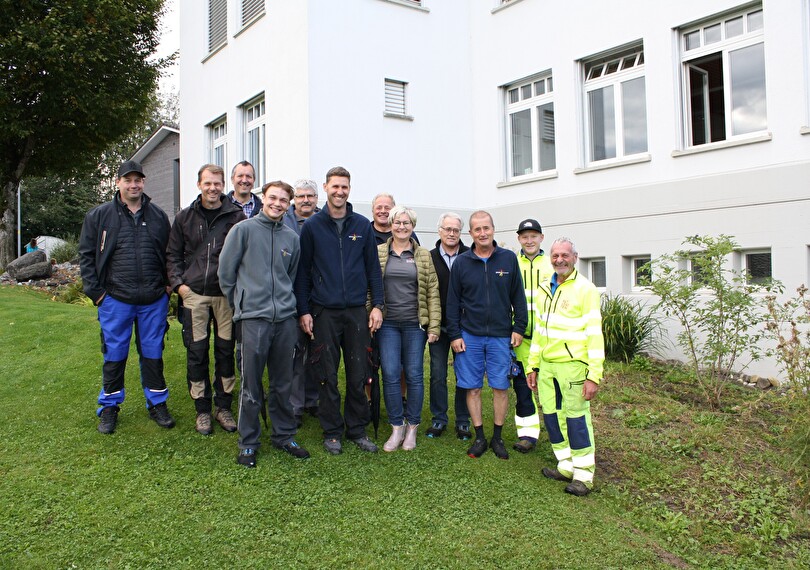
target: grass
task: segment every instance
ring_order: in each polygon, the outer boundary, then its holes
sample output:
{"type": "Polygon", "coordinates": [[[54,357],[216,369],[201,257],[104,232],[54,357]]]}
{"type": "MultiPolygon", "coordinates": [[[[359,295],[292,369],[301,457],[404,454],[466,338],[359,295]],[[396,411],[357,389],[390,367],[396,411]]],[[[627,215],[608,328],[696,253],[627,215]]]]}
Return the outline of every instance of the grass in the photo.
{"type": "MultiPolygon", "coordinates": [[[[257,470],[247,470],[235,464],[236,436],[219,430],[207,439],[194,433],[194,410],[185,386],[185,356],[177,323],[172,324],[165,356],[170,408],[179,426],[165,431],[147,419],[135,365],[127,371],[128,394],[114,436],[96,433],[95,401],[100,385],[100,357],[95,309],[55,302],[17,286],[0,290],[0,412],[6,420],[0,452],[0,568],[268,568],[530,568],[726,568],[806,568],[810,561],[807,507],[798,503],[783,444],[790,423],[788,402],[774,395],[730,390],[728,409],[715,412],[700,407],[685,374],[656,366],[608,366],[608,378],[594,407],[598,462],[596,491],[584,500],[563,494],[561,484],[540,477],[539,468],[554,461],[543,433],[538,451],[501,461],[489,453],[476,461],[465,456],[466,445],[449,434],[432,441],[420,434],[416,451],[368,456],[349,443],[337,458],[325,454],[318,424],[308,416],[298,438],[314,457],[302,463],[272,449],[265,433],[257,470]]],[[[507,444],[515,439],[512,419],[505,428],[507,444]]],[[[391,429],[382,425],[378,442],[384,441],[391,429]]],[[[492,416],[484,416],[488,432],[492,416]]]]}

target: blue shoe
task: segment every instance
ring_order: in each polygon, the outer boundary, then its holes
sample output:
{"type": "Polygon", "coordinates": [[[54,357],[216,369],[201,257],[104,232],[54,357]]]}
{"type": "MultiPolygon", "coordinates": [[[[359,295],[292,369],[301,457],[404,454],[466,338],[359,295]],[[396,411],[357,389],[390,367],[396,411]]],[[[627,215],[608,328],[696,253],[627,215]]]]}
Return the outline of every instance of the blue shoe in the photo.
{"type": "Polygon", "coordinates": [[[437,438],[441,436],[447,427],[438,422],[433,422],[432,426],[427,430],[426,434],[428,438],[437,438]]]}

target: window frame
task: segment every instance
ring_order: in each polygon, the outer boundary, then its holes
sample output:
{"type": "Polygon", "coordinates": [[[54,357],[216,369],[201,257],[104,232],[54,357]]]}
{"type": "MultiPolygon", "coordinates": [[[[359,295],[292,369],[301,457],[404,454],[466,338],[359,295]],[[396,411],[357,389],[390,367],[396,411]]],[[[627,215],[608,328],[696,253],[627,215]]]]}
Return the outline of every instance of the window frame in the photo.
{"type": "Polygon", "coordinates": [[[266,181],[266,102],[264,93],[250,100],[242,105],[244,135],[243,139],[244,157],[253,165],[255,174],[253,191],[260,189],[266,181]],[[256,152],[252,152],[251,135],[252,131],[258,131],[258,148],[256,152]]]}
{"type": "Polygon", "coordinates": [[[607,266],[605,257],[593,257],[591,258],[584,258],[580,260],[580,267],[582,271],[595,287],[600,290],[605,290],[607,287],[607,266]],[[595,273],[594,268],[594,264],[598,264],[600,262],[603,266],[602,272],[604,277],[604,284],[597,284],[594,277],[595,273]]]}
{"type": "Polygon", "coordinates": [[[681,150],[710,148],[714,145],[723,146],[768,135],[767,74],[764,63],[761,69],[761,102],[764,114],[761,119],[765,125],[761,128],[734,133],[734,78],[732,74],[732,54],[747,48],[762,46],[764,61],[765,33],[764,11],[761,3],[757,2],[744,5],[681,27],[676,30],[679,61],[678,75],[681,98],[681,150]],[[695,98],[692,94],[701,95],[692,87],[691,72],[700,74],[704,79],[702,90],[703,112],[703,142],[695,142],[700,125],[695,125],[693,114],[700,112],[693,109],[695,98]],[[713,56],[719,56],[719,64],[722,69],[721,83],[713,88],[708,82],[718,75],[705,68],[718,65],[712,62],[713,56]],[[716,95],[722,90],[722,125],[711,120],[720,118],[720,113],[712,113],[712,107],[718,103],[712,101],[712,92],[716,95]],[[740,34],[728,35],[728,24],[742,17],[743,30],[740,34]],[[756,29],[750,29],[751,17],[758,13],[762,25],[756,29]],[[707,42],[707,29],[714,33],[715,27],[720,37],[707,42]],[[690,47],[687,43],[696,38],[700,44],[690,47]],[[714,129],[723,127],[723,133],[714,133],[714,129]]]}
{"type": "Polygon", "coordinates": [[[584,164],[587,168],[625,162],[649,156],[649,127],[647,113],[647,101],[645,56],[643,42],[639,40],[596,55],[583,58],[579,62],[582,90],[583,149],[584,164]],[[606,92],[609,87],[611,91],[613,140],[613,156],[597,157],[594,151],[594,124],[591,94],[600,91],[606,92]],[[625,92],[629,82],[643,79],[643,116],[639,117],[643,123],[644,137],[644,150],[628,150],[626,135],[632,122],[627,120],[625,111],[630,109],[625,98],[625,92]],[[632,65],[627,61],[633,56],[632,65]]]}
{"type": "Polygon", "coordinates": [[[639,277],[640,277],[641,267],[645,264],[650,263],[652,259],[652,255],[637,255],[628,257],[630,270],[631,284],[631,290],[636,291],[643,291],[644,289],[652,284],[652,271],[650,270],[646,278],[648,282],[642,283],[639,277]],[[639,262],[643,262],[640,267],[639,262]]]}
{"type": "Polygon", "coordinates": [[[557,171],[555,101],[553,74],[550,69],[503,86],[502,87],[504,111],[505,153],[505,181],[517,181],[556,176],[557,171]],[[515,162],[513,128],[514,126],[512,117],[529,110],[529,157],[531,161],[529,171],[522,174],[515,174],[515,162]],[[551,123],[551,140],[541,135],[548,132],[547,122],[541,119],[541,109],[550,105],[551,123]],[[543,141],[550,142],[550,152],[544,153],[543,141]],[[551,165],[543,169],[543,162],[550,160],[551,165]],[[542,93],[537,93],[540,89],[537,85],[542,85],[542,93]],[[526,88],[530,91],[526,97],[526,88]],[[516,97],[513,101],[513,93],[516,97]]]}
{"type": "Polygon", "coordinates": [[[228,169],[228,147],[227,143],[228,137],[228,124],[227,115],[223,115],[208,124],[209,139],[210,145],[210,163],[220,165],[227,173],[228,169]],[[221,162],[218,162],[217,151],[221,148],[221,152],[222,158],[221,162]]]}
{"type": "Polygon", "coordinates": [[[745,272],[746,283],[750,285],[763,285],[773,281],[773,257],[771,248],[753,248],[749,249],[740,250],[740,262],[742,270],[745,272]],[[749,255],[767,255],[769,259],[769,275],[765,277],[754,277],[752,274],[749,263],[749,255]]]}

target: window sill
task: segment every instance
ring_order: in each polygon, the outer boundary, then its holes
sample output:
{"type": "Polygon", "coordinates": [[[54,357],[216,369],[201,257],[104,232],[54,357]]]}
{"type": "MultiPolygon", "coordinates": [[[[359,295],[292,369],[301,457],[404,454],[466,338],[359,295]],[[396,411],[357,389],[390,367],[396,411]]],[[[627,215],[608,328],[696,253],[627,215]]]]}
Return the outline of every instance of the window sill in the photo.
{"type": "Polygon", "coordinates": [[[201,63],[204,63],[210,59],[222,50],[227,46],[227,42],[228,41],[224,42],[206,55],[201,61],[201,63]]]}
{"type": "Polygon", "coordinates": [[[511,6],[517,4],[523,0],[509,0],[507,1],[502,3],[491,10],[491,13],[494,14],[511,6]]]}
{"type": "Polygon", "coordinates": [[[248,29],[256,22],[265,16],[266,12],[261,13],[256,15],[243,25],[241,29],[234,34],[234,38],[238,37],[248,29]]]}
{"type": "Polygon", "coordinates": [[[671,156],[676,157],[702,153],[720,149],[728,148],[773,140],[772,133],[766,131],[766,133],[739,139],[729,140],[706,144],[679,150],[672,151],[671,156]]]}
{"type": "Polygon", "coordinates": [[[503,188],[544,180],[558,178],[558,172],[555,168],[555,170],[544,171],[540,173],[529,175],[524,178],[517,179],[500,182],[495,186],[498,188],[503,188]]]}
{"type": "Polygon", "coordinates": [[[574,174],[580,174],[607,169],[616,167],[620,167],[635,164],[643,163],[651,161],[651,156],[648,152],[644,154],[638,155],[633,157],[616,160],[593,163],[585,167],[574,169],[574,174]]]}
{"type": "Polygon", "coordinates": [[[414,117],[409,115],[404,115],[395,113],[385,112],[384,111],[383,116],[388,118],[392,118],[409,121],[414,121],[414,117]]]}
{"type": "Polygon", "coordinates": [[[802,135],[806,135],[810,134],[810,127],[804,126],[802,127],[801,127],[799,132],[801,136],[802,135]]]}
{"type": "Polygon", "coordinates": [[[427,13],[431,11],[426,7],[420,4],[407,0],[380,0],[382,1],[407,7],[427,13]]]}

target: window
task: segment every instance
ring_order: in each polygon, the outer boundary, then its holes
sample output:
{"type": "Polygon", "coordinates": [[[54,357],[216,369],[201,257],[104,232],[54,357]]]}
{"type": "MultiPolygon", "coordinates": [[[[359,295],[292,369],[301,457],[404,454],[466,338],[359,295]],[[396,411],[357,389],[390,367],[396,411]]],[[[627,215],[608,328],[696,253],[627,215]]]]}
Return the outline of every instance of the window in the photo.
{"type": "Polygon", "coordinates": [[[647,137],[646,93],[643,46],[639,44],[583,61],[586,119],[587,161],[592,162],[620,158],[625,156],[643,153],[648,150],[647,137]]]}
{"type": "Polygon", "coordinates": [[[728,139],[732,137],[765,130],[767,125],[764,50],[764,21],[761,7],[755,7],[680,30],[685,129],[684,139],[687,146],[696,146],[728,139]]]}
{"type": "Polygon", "coordinates": [[[406,100],[406,82],[389,79],[385,79],[384,86],[384,115],[403,118],[411,118],[407,115],[406,100]]]}
{"type": "Polygon", "coordinates": [[[211,150],[210,163],[223,167],[227,172],[227,121],[226,117],[222,117],[209,125],[211,150]]]}
{"type": "Polygon", "coordinates": [[[265,158],[266,151],[265,140],[266,136],[265,129],[265,101],[263,96],[250,102],[243,107],[245,123],[245,159],[253,165],[255,170],[255,175],[254,188],[260,188],[265,182],[265,158]]]}
{"type": "Polygon", "coordinates": [[[549,73],[505,87],[507,130],[508,177],[513,178],[545,172],[556,169],[554,105],[553,100],[553,78],[549,73]]]}
{"type": "Polygon", "coordinates": [[[208,0],[208,52],[211,53],[227,43],[227,0],[208,0]]]}
{"type": "Polygon", "coordinates": [[[770,251],[758,251],[756,252],[744,252],[745,266],[748,283],[761,285],[770,281],[772,277],[772,260],[770,251]]]}
{"type": "Polygon", "coordinates": [[[583,260],[584,269],[592,283],[599,288],[606,288],[606,265],[605,258],[595,258],[593,259],[587,259],[583,260]]]}
{"type": "Polygon", "coordinates": [[[636,257],[631,258],[632,278],[632,286],[635,288],[640,288],[648,286],[651,284],[651,276],[652,278],[649,262],[650,264],[651,258],[649,257],[636,257]]]}
{"type": "Polygon", "coordinates": [[[265,4],[264,0],[241,0],[241,28],[246,26],[265,13],[265,4]]]}
{"type": "Polygon", "coordinates": [[[695,262],[694,257],[690,257],[688,260],[688,265],[690,273],[690,277],[691,283],[702,287],[706,285],[706,274],[705,263],[702,265],[695,262]]]}

